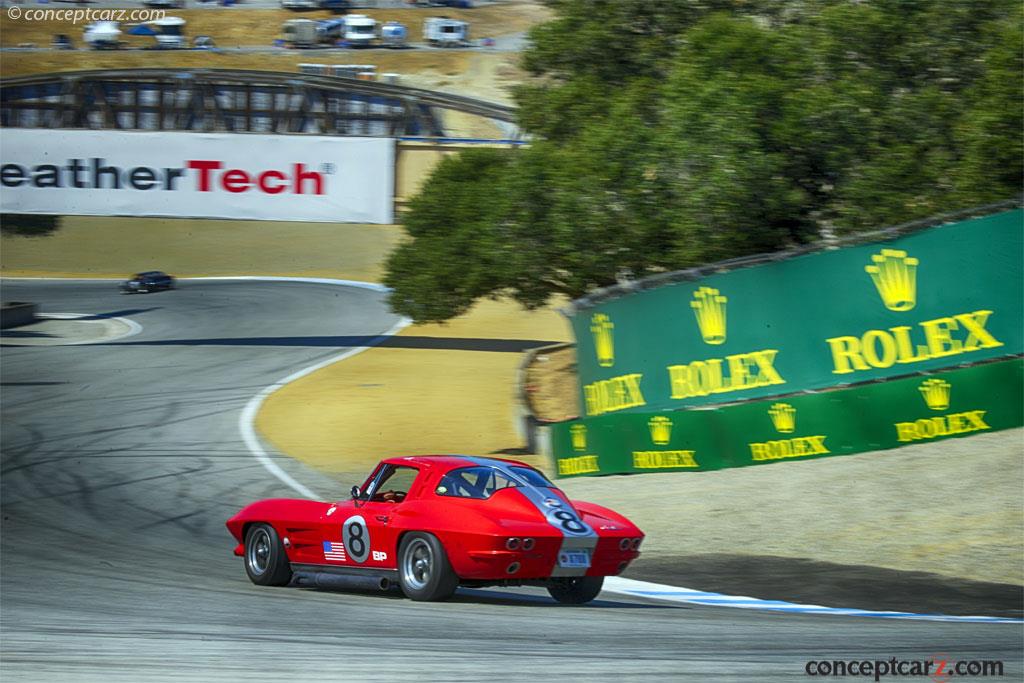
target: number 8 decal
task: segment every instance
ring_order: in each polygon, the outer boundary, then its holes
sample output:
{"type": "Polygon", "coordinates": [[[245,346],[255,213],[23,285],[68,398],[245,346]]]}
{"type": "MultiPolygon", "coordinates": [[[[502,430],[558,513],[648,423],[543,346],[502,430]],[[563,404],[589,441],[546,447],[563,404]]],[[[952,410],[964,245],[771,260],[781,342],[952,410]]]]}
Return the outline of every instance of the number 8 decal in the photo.
{"type": "Polygon", "coordinates": [[[563,509],[560,509],[553,512],[552,515],[558,522],[561,527],[567,532],[573,534],[583,534],[588,532],[588,528],[573,513],[563,509]]]}
{"type": "Polygon", "coordinates": [[[370,543],[370,535],[364,518],[360,515],[355,515],[345,520],[342,529],[343,541],[349,558],[358,563],[363,563],[369,555],[370,543]]]}

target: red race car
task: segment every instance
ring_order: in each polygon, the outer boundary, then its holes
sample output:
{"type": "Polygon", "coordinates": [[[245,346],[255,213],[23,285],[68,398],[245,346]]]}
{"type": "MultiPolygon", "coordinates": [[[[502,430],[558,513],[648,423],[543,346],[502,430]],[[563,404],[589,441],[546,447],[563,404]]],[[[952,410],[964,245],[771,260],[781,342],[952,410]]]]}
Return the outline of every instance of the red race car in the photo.
{"type": "Polygon", "coordinates": [[[571,500],[536,469],[518,461],[464,456],[415,456],[384,459],[361,487],[353,487],[350,500],[332,503],[292,499],[272,499],[253,503],[228,520],[227,527],[238,543],[234,554],[244,558],[246,572],[254,584],[266,586],[296,585],[387,590],[394,582],[412,600],[442,600],[451,596],[458,586],[543,585],[558,602],[580,605],[598,596],[605,576],[620,574],[637,556],[644,534],[625,517],[597,505],[571,500]]]}

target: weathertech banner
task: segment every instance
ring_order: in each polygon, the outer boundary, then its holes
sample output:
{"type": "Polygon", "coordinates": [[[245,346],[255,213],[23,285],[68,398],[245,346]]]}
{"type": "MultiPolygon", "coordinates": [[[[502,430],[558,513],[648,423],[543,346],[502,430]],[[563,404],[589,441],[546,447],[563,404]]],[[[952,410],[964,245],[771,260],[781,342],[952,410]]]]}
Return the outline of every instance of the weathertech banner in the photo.
{"type": "Polygon", "coordinates": [[[390,224],[393,220],[394,143],[393,139],[233,133],[133,132],[68,130],[5,129],[0,162],[0,208],[3,212],[69,215],[148,216],[390,224]]]}

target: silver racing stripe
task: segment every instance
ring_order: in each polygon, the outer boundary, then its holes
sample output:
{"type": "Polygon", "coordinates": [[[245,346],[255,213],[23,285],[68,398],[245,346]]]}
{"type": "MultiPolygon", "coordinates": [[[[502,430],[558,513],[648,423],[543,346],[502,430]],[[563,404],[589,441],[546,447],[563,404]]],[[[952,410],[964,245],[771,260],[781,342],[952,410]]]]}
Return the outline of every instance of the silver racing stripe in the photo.
{"type": "Polygon", "coordinates": [[[582,576],[586,574],[588,568],[560,567],[560,558],[568,551],[586,551],[592,562],[598,539],[596,531],[586,523],[571,504],[552,494],[530,484],[506,462],[485,458],[463,456],[464,459],[476,465],[496,469],[509,479],[518,483],[517,490],[533,504],[551,526],[561,533],[563,540],[551,575],[557,577],[582,576]]]}

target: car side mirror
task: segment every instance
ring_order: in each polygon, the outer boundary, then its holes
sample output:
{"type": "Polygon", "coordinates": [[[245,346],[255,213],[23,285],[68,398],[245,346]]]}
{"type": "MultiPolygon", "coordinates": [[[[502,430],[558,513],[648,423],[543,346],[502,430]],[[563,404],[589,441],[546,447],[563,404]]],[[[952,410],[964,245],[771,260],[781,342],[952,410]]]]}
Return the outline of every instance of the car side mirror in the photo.
{"type": "Polygon", "coordinates": [[[351,491],[350,489],[350,494],[353,500],[360,500],[362,493],[359,486],[352,486],[351,491]]]}

